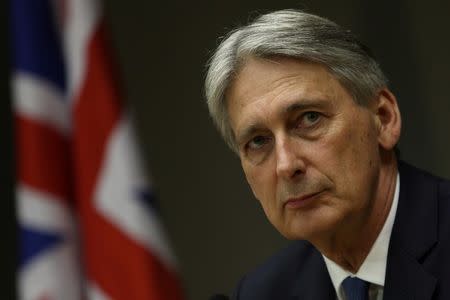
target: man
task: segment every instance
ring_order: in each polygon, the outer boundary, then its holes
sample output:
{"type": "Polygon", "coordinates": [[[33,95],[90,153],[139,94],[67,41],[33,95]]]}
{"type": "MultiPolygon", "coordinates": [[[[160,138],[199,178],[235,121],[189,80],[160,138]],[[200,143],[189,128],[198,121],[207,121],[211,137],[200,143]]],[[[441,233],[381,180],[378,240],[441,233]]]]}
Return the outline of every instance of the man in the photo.
{"type": "Polygon", "coordinates": [[[349,32],[330,21],[314,15],[292,10],[283,10],[260,16],[250,24],[232,31],[222,42],[211,59],[205,84],[207,101],[211,116],[228,145],[239,155],[245,175],[255,196],[261,204],[269,220],[281,234],[295,241],[241,280],[234,294],[235,299],[440,299],[450,299],[450,183],[427,174],[397,160],[395,149],[401,130],[401,118],[396,99],[387,86],[387,80],[369,51],[349,32]]]}

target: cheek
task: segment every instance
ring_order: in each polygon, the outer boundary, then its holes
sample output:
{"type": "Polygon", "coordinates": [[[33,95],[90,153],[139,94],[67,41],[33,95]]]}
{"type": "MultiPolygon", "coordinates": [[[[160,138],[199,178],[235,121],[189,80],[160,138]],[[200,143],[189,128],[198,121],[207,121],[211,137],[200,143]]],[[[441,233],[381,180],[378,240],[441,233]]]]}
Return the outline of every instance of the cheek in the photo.
{"type": "Polygon", "coordinates": [[[274,208],[276,205],[276,181],[271,174],[270,170],[264,168],[252,167],[250,168],[243,165],[244,171],[246,178],[255,197],[261,204],[265,212],[269,216],[274,213],[274,208]]]}
{"type": "Polygon", "coordinates": [[[369,173],[376,166],[379,160],[378,142],[377,137],[376,130],[373,124],[366,120],[366,122],[362,122],[362,124],[360,124],[361,128],[365,128],[365,130],[357,130],[356,128],[351,132],[352,136],[348,137],[349,142],[350,141],[348,154],[353,167],[361,170],[365,170],[369,173]]]}
{"type": "MultiPolygon", "coordinates": [[[[359,118],[353,118],[350,122],[349,120],[343,121],[339,125],[335,130],[335,134],[330,135],[330,140],[329,142],[336,155],[347,159],[353,164],[358,164],[360,163],[359,159],[373,155],[373,151],[377,149],[377,139],[374,125],[370,120],[370,118],[364,115],[359,118]]],[[[353,113],[357,115],[357,112],[353,113]]]]}
{"type": "Polygon", "coordinates": [[[256,168],[249,169],[244,169],[245,175],[248,183],[254,195],[261,203],[265,202],[265,200],[267,197],[268,192],[268,188],[270,185],[270,180],[266,177],[268,177],[263,170],[258,170],[257,168],[256,168]]]}
{"type": "Polygon", "coordinates": [[[244,172],[247,181],[255,197],[259,200],[261,195],[261,184],[259,184],[262,179],[260,177],[256,167],[248,163],[241,162],[242,168],[244,172]]]}
{"type": "Polygon", "coordinates": [[[378,150],[376,133],[369,120],[363,119],[358,119],[351,122],[344,122],[338,123],[328,132],[327,136],[320,140],[315,146],[312,154],[315,158],[316,163],[326,176],[334,182],[335,186],[339,189],[343,187],[347,190],[346,193],[350,190],[357,190],[361,185],[373,171],[377,164],[378,150]]]}
{"type": "Polygon", "coordinates": [[[346,197],[353,199],[365,199],[366,193],[371,190],[374,177],[379,164],[378,145],[375,131],[368,122],[358,122],[351,126],[341,138],[332,142],[333,153],[329,154],[337,158],[334,162],[330,164],[330,170],[334,170],[334,179],[336,186],[341,188],[340,192],[346,197]],[[361,129],[366,127],[366,131],[361,129]]]}

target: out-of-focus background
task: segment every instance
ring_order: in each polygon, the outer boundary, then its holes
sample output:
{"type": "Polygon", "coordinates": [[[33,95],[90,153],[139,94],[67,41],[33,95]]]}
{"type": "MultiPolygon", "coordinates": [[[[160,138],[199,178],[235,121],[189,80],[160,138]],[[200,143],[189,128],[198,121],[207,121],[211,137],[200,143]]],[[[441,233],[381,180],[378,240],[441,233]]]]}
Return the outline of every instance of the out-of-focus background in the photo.
{"type": "MultiPolygon", "coordinates": [[[[352,0],[330,1],[320,0],[308,1],[268,0],[234,1],[128,1],[110,0],[105,2],[106,19],[126,98],[132,109],[148,167],[155,183],[161,214],[178,261],[181,278],[189,300],[207,299],[213,292],[230,293],[240,276],[287,243],[270,225],[246,184],[238,159],[224,144],[209,118],[203,95],[203,84],[206,61],[218,43],[218,38],[236,25],[243,24],[258,13],[283,8],[297,8],[324,16],[353,31],[374,51],[390,81],[391,87],[399,102],[403,120],[403,132],[399,147],[402,159],[439,175],[450,178],[450,120],[449,72],[450,68],[450,3],[437,1],[360,1],[352,0]]],[[[2,107],[2,131],[8,136],[8,116],[2,107]]],[[[10,178],[6,172],[2,171],[6,190],[10,187],[10,178]]],[[[9,157],[9,143],[2,151],[3,157],[9,157]]],[[[13,226],[8,226],[8,237],[14,239],[13,226]]],[[[2,95],[7,95],[8,84],[2,83],[2,95]]],[[[11,212],[2,213],[13,224],[11,212]]],[[[8,63],[2,59],[3,76],[8,63]]],[[[8,259],[8,270],[12,272],[12,263],[8,259]]],[[[5,171],[11,166],[7,160],[5,171]]]]}

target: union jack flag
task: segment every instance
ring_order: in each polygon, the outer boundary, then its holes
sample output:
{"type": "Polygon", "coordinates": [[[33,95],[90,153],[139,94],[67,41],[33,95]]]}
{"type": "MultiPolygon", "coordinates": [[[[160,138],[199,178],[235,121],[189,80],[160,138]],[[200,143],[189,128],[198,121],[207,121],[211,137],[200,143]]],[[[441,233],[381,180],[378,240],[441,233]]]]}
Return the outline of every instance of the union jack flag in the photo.
{"type": "Polygon", "coordinates": [[[144,171],[129,113],[124,108],[114,77],[115,73],[106,41],[104,20],[100,0],[11,0],[12,91],[15,116],[17,163],[17,208],[20,250],[17,282],[19,299],[47,300],[54,299],[183,299],[174,257],[169,247],[155,207],[149,177],[144,171]]]}

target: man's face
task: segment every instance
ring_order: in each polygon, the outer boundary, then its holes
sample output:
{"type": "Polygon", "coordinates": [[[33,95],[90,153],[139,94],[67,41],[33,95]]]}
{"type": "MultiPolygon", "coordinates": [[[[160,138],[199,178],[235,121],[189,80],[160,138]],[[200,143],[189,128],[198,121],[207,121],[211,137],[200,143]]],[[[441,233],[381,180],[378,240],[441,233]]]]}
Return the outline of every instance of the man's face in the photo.
{"type": "Polygon", "coordinates": [[[254,194],[261,204],[269,220],[287,238],[312,240],[317,237],[331,235],[342,227],[348,227],[359,222],[368,215],[371,209],[377,184],[380,165],[377,122],[370,106],[364,107],[356,104],[350,95],[330,73],[321,65],[285,58],[278,58],[270,60],[253,58],[248,60],[227,93],[228,112],[244,172],[254,194]]]}

